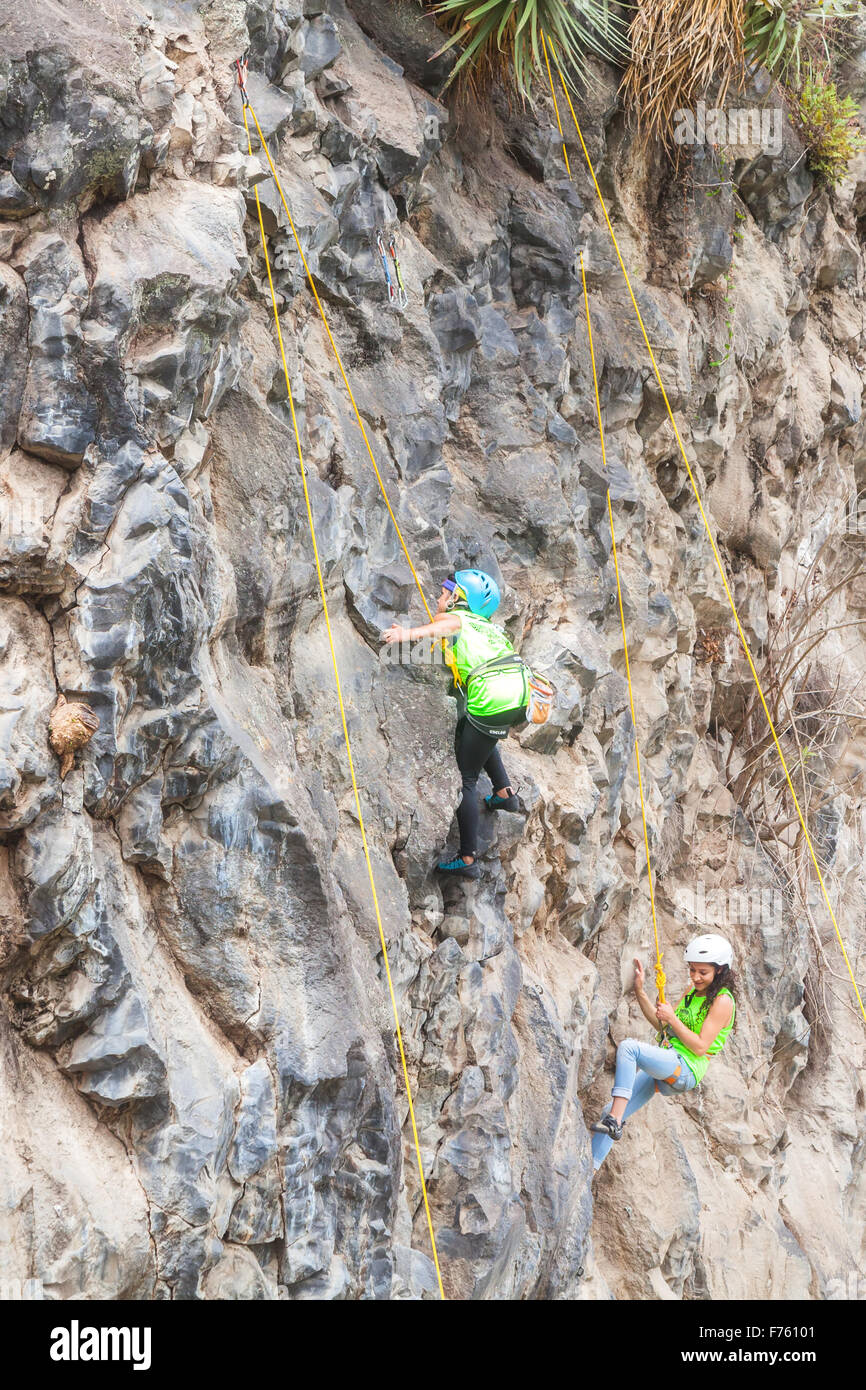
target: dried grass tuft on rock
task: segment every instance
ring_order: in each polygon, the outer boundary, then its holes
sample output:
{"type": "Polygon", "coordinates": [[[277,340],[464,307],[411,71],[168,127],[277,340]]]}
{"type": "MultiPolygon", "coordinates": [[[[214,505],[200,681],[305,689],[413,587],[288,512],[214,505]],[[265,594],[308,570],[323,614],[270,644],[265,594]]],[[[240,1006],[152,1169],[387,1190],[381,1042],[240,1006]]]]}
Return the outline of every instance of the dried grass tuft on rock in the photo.
{"type": "Polygon", "coordinates": [[[81,702],[69,702],[61,693],[49,720],[49,741],[53,750],[61,759],[60,776],[63,780],[73,766],[75,752],[87,744],[99,727],[99,718],[89,706],[81,702]]]}

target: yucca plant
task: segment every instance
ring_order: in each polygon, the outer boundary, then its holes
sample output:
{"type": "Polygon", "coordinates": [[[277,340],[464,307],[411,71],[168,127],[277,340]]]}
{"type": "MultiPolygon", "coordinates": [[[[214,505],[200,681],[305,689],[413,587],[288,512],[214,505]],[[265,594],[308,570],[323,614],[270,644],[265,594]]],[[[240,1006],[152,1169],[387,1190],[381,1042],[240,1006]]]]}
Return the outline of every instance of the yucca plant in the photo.
{"type": "Polygon", "coordinates": [[[483,87],[496,79],[517,90],[522,99],[530,97],[533,78],[547,73],[540,34],[553,41],[564,70],[571,75],[585,76],[585,57],[591,51],[608,60],[623,63],[628,52],[626,29],[608,0],[436,0],[432,7],[438,22],[453,35],[436,56],[459,44],[464,48],[445,86],[457,78],[483,87]]]}
{"type": "Polygon", "coordinates": [[[866,146],[866,140],[857,120],[858,110],[855,101],[849,96],[843,98],[838,95],[835,83],[830,81],[822,74],[816,76],[810,72],[797,101],[797,114],[804,139],[808,148],[810,166],[832,186],[838,184],[846,175],[850,161],[855,154],[866,146]]]}
{"type": "Polygon", "coordinates": [[[631,28],[632,57],[621,88],[627,104],[637,119],[639,130],[645,142],[657,137],[665,146],[671,145],[676,111],[689,109],[717,83],[716,105],[722,106],[731,83],[740,84],[743,74],[743,23],[746,0],[638,0],[631,28]]]}
{"type": "Polygon", "coordinates": [[[743,36],[745,53],[748,60],[764,66],[787,85],[800,86],[801,72],[807,62],[822,59],[829,67],[832,57],[832,44],[842,25],[856,18],[859,6],[856,0],[750,0],[746,10],[743,36]]]}

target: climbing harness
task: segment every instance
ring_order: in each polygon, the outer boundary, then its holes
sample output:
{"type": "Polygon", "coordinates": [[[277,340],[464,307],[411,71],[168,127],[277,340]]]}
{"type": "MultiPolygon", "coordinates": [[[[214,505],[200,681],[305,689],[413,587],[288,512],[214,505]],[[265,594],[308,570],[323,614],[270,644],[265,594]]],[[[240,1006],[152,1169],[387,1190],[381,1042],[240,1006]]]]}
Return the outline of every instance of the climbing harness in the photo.
{"type": "Polygon", "coordinates": [[[388,240],[388,252],[393,263],[398,289],[398,301],[400,309],[405,309],[408,304],[408,294],[405,288],[396,248],[396,239],[393,233],[388,240]]]}
{"type": "Polygon", "coordinates": [[[473,668],[467,673],[463,683],[468,693],[472,680],[496,671],[514,670],[526,668],[526,664],[520,656],[516,654],[501,657],[486,661],[473,668]]]}
{"type": "MultiPolygon", "coordinates": [[[[863,1002],[804,816],[793,784],[779,739],[729,585],[725,570],[687,455],[622,255],[574,109],[567,85],[553,41],[541,31],[542,43],[546,58],[549,47],[592,181],[648,352],[653,371],[663,399],[706,532],[717,568],[733,615],[742,647],[755,685],[794,805],[838,943],[840,947],[864,1022],[866,1022],[866,1007],[863,1002]]],[[[555,94],[548,64],[552,94],[555,102],[555,94]]],[[[608,493],[608,507],[610,511],[610,498],[608,493]]]]}
{"type": "Polygon", "coordinates": [[[376,232],[375,237],[376,248],[381,260],[387,288],[389,303],[395,303],[397,300],[397,290],[391,277],[388,265],[388,259],[384,239],[380,230],[376,232]]]}
{"type": "Polygon", "coordinates": [[[468,696],[471,683],[475,678],[497,671],[522,670],[526,675],[526,718],[528,722],[539,724],[545,723],[549,717],[555,698],[554,688],[545,678],[535,675],[520,655],[515,654],[484,662],[467,673],[463,684],[468,696]]]}
{"type": "MultiPolygon", "coordinates": [[[[392,1008],[424,1205],[440,1297],[445,1298],[428,1196],[411,1087],[390,964],[349,735],[341,681],[320,559],[301,441],[273,281],[258,189],[255,185],[254,190],[262,249],[265,261],[272,308],[289,403],[321,602],[327,631],[345,747],[385,971],[392,1008]]],[[[276,174],[260,128],[245,90],[246,62],[237,63],[238,81],[242,91],[244,124],[247,136],[248,152],[252,157],[252,145],[247,113],[251,113],[263,148],[276,178],[276,174]]],[[[277,179],[277,184],[294,233],[294,226],[277,179]]],[[[413,567],[412,573],[421,588],[413,567]]]]}
{"type": "Polygon", "coordinates": [[[682,1071],[682,1064],[678,1064],[673,1074],[667,1078],[663,1078],[661,1084],[657,1079],[655,1083],[655,1093],[660,1094],[660,1084],[672,1085],[680,1078],[682,1071]]]}

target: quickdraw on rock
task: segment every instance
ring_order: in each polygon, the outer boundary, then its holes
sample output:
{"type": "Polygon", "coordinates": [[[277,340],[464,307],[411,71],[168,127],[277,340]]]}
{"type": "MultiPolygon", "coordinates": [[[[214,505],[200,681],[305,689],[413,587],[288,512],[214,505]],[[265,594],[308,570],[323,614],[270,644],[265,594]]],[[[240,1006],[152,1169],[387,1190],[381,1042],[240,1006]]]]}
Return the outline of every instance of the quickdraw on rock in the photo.
{"type": "Polygon", "coordinates": [[[388,244],[388,251],[393,263],[398,289],[398,297],[400,308],[405,309],[408,304],[408,294],[405,288],[396,249],[396,237],[392,234],[389,239],[388,244]]]}
{"type": "Polygon", "coordinates": [[[243,108],[249,107],[249,102],[246,85],[248,73],[248,54],[244,54],[241,58],[236,59],[234,65],[236,71],[238,86],[241,97],[243,108]]]}
{"type": "Polygon", "coordinates": [[[390,304],[397,302],[397,290],[391,277],[388,264],[388,258],[384,238],[380,230],[376,234],[376,248],[382,263],[389,300],[390,304]]]}
{"type": "Polygon", "coordinates": [[[403,280],[396,247],[396,239],[394,235],[390,235],[386,244],[384,235],[381,230],[377,230],[375,237],[376,250],[381,260],[388,294],[389,302],[402,310],[408,306],[408,295],[403,280]],[[394,272],[392,277],[389,259],[394,272]]]}

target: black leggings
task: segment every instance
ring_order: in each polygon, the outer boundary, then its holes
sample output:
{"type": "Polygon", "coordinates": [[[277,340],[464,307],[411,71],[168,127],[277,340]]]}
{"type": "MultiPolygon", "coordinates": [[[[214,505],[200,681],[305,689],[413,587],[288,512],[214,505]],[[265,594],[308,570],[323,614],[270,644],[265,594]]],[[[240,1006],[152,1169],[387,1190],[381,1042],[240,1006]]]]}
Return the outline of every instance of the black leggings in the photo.
{"type": "MultiPolygon", "coordinates": [[[[462,775],[462,798],[457,810],[457,817],[460,835],[460,855],[476,857],[479,814],[477,795],[477,781],[482,769],[488,774],[495,792],[509,786],[509,780],[497,747],[498,739],[483,732],[464,717],[458,721],[455,740],[455,751],[458,767],[462,775]]],[[[526,717],[523,710],[514,712],[515,718],[510,715],[497,716],[505,723],[518,722],[526,717]]]]}

